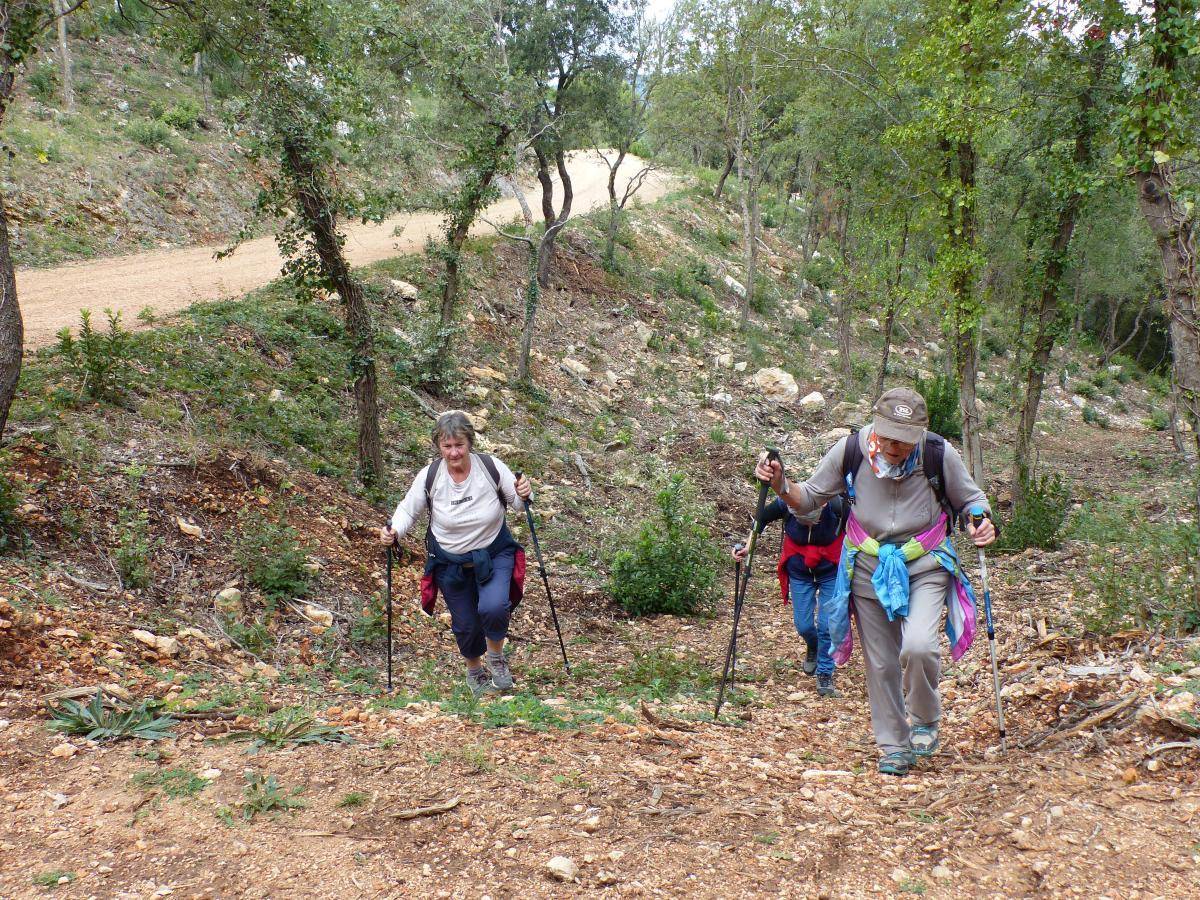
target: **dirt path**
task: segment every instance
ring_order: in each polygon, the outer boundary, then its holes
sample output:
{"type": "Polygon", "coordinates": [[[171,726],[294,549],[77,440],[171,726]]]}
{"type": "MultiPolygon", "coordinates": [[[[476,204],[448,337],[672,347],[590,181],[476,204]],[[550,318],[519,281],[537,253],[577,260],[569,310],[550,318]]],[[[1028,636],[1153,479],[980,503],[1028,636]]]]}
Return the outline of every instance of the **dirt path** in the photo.
{"type": "MultiPolygon", "coordinates": [[[[142,253],[47,269],[19,270],[17,277],[27,348],[36,349],[51,344],[61,327],[77,327],[81,309],[120,311],[126,325],[135,323],[137,314],[149,306],[159,317],[182,310],[193,303],[236,296],[263,285],[279,276],[282,260],[272,236],[243,243],[232,256],[216,261],[213,254],[222,247],[208,246],[142,253]]],[[[431,214],[397,216],[377,225],[352,225],[346,229],[346,248],[352,264],[360,266],[393,256],[419,251],[428,239],[440,233],[442,218],[431,214]]],[[[580,153],[571,158],[577,215],[607,203],[607,168],[597,155],[580,153]]],[[[507,196],[490,207],[485,216],[494,221],[506,221],[521,215],[517,199],[507,196]]],[[[647,202],[658,198],[669,188],[670,178],[652,176],[637,195],[647,202]]],[[[637,171],[638,160],[629,157],[620,172],[626,179],[637,171]]],[[[480,222],[472,233],[488,233],[491,227],[480,222]]]]}

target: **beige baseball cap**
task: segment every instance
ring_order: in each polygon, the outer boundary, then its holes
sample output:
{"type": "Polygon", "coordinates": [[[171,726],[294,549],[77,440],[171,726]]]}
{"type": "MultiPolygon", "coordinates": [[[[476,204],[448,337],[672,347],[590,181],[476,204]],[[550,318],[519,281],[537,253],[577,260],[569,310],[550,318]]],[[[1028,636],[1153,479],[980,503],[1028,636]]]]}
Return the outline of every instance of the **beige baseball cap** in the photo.
{"type": "Polygon", "coordinates": [[[914,444],[920,441],[929,424],[929,417],[926,402],[920,394],[911,389],[902,387],[887,390],[882,394],[873,407],[875,433],[881,437],[914,444]]]}

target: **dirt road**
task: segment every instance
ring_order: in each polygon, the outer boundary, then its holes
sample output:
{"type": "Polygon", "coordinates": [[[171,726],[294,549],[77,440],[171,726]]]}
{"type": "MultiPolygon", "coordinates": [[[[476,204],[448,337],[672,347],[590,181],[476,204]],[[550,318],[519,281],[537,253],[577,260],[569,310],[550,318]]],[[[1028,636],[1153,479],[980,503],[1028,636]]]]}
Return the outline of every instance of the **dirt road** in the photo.
{"type": "MultiPolygon", "coordinates": [[[[269,282],[279,276],[282,260],[272,236],[243,243],[233,255],[222,260],[213,259],[219,245],[156,251],[46,269],[19,270],[16,277],[25,326],[26,346],[32,350],[52,343],[58,330],[65,326],[77,327],[81,309],[120,311],[127,326],[135,323],[137,314],[149,306],[160,318],[197,302],[237,296],[269,282]]],[[[377,225],[352,225],[346,229],[346,248],[352,263],[359,266],[397,255],[418,251],[441,230],[441,217],[430,214],[397,216],[377,225]]],[[[574,213],[584,213],[607,202],[607,168],[596,153],[578,153],[569,161],[575,191],[574,213]]],[[[487,210],[486,219],[505,222],[521,214],[516,198],[504,197],[487,210]]],[[[637,196],[646,201],[658,199],[669,187],[669,177],[650,177],[637,196]]],[[[629,157],[620,171],[625,180],[638,171],[640,160],[629,157]]],[[[480,222],[472,232],[487,233],[492,228],[480,222]]]]}

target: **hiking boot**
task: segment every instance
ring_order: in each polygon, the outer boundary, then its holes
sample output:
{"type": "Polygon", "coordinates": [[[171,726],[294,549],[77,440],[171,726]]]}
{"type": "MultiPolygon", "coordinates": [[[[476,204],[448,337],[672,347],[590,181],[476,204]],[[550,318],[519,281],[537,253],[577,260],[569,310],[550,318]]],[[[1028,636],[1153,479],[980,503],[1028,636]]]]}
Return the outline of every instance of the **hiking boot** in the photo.
{"type": "Polygon", "coordinates": [[[834,676],[831,674],[819,674],[817,677],[817,692],[819,696],[829,698],[839,698],[843,695],[834,687],[834,676]]]}
{"type": "Polygon", "coordinates": [[[878,771],[882,774],[898,776],[904,776],[908,774],[914,762],[914,756],[911,750],[889,752],[878,761],[878,771]]]}
{"type": "Polygon", "coordinates": [[[807,650],[805,658],[802,664],[802,669],[805,674],[811,676],[815,674],[817,666],[818,652],[818,648],[815,643],[807,645],[807,650]]]}
{"type": "Polygon", "coordinates": [[[490,672],[493,685],[500,690],[507,690],[512,688],[514,683],[512,672],[504,655],[500,654],[498,658],[493,658],[490,653],[485,658],[487,667],[490,672]]]}
{"type": "Polygon", "coordinates": [[[468,671],[466,678],[467,685],[471,692],[474,698],[478,698],[487,693],[494,691],[496,687],[493,683],[491,675],[487,668],[481,668],[478,670],[472,671],[468,671]]]}
{"type": "Polygon", "coordinates": [[[915,757],[929,757],[935,754],[939,748],[939,732],[937,723],[914,725],[911,730],[911,743],[915,757]]]}

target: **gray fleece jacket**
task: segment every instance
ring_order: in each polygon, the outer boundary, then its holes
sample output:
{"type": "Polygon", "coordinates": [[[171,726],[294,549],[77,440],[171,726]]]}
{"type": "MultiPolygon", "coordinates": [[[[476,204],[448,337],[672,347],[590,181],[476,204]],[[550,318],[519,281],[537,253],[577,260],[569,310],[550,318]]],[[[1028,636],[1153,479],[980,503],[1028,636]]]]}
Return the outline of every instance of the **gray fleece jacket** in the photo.
{"type": "MultiPolygon", "coordinates": [[[[876,477],[870,466],[866,442],[866,428],[837,442],[825,455],[810,478],[803,482],[789,482],[784,500],[798,516],[817,510],[845,490],[843,463],[846,441],[859,440],[864,461],[854,478],[856,501],[852,513],[866,532],[881,542],[902,544],[910,538],[927,530],[935,524],[941,512],[936,496],[924,473],[924,440],[913,472],[900,480],[876,477]]],[[[950,443],[946,441],[943,463],[943,471],[947,498],[956,511],[977,505],[991,511],[986,496],[969,475],[960,455],[950,443]]],[[[875,593],[869,581],[878,560],[865,554],[859,554],[852,591],[858,595],[874,598],[875,593]]],[[[909,564],[910,578],[931,572],[947,574],[935,557],[926,555],[909,564]]]]}

